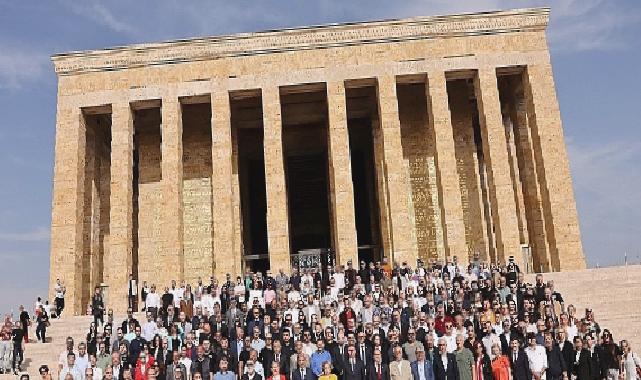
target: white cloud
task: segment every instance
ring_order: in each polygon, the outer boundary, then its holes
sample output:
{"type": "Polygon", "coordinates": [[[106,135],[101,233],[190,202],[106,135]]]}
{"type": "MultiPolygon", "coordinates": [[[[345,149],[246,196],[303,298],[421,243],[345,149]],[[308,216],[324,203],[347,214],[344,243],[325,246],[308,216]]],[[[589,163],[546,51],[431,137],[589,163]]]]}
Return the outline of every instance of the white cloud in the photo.
{"type": "Polygon", "coordinates": [[[39,80],[44,72],[46,67],[49,63],[47,55],[43,52],[29,49],[22,49],[9,46],[0,42],[0,51],[3,51],[0,55],[0,89],[20,89],[26,83],[31,83],[39,80]]]}
{"type": "Polygon", "coordinates": [[[24,232],[0,232],[0,242],[34,242],[45,241],[50,238],[50,232],[48,228],[42,227],[38,227],[33,230],[24,232]]]}
{"type": "Polygon", "coordinates": [[[73,0],[64,2],[70,10],[78,15],[85,17],[102,25],[117,33],[130,34],[136,34],[136,29],[132,25],[124,21],[123,12],[115,13],[109,10],[106,5],[96,0],[90,0],[76,1],[73,0]]]}

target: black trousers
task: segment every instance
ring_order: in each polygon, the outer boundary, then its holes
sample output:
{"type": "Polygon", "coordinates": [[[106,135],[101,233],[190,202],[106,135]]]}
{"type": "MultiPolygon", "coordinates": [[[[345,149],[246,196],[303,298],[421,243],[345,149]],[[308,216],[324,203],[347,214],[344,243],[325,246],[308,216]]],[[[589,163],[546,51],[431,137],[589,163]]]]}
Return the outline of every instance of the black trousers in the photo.
{"type": "Polygon", "coordinates": [[[22,344],[20,343],[18,344],[14,343],[13,357],[12,364],[12,368],[15,372],[17,368],[19,368],[22,363],[23,359],[23,355],[22,344]]]}
{"type": "Polygon", "coordinates": [[[55,298],[56,314],[58,318],[59,318],[63,310],[65,305],[64,300],[64,298],[55,298]]]}
{"type": "Polygon", "coordinates": [[[43,344],[46,340],[45,336],[46,334],[46,325],[42,323],[40,325],[39,323],[36,329],[36,336],[37,340],[41,340],[43,344]]]}
{"type": "Polygon", "coordinates": [[[96,326],[96,327],[100,326],[104,324],[104,314],[101,310],[100,312],[95,312],[93,313],[94,319],[94,323],[96,326]],[[100,321],[100,325],[99,326],[98,321],[100,321]]]}
{"type": "Polygon", "coordinates": [[[132,311],[135,312],[139,311],[137,309],[138,304],[137,301],[137,295],[128,295],[128,304],[131,309],[132,307],[132,311]]]}

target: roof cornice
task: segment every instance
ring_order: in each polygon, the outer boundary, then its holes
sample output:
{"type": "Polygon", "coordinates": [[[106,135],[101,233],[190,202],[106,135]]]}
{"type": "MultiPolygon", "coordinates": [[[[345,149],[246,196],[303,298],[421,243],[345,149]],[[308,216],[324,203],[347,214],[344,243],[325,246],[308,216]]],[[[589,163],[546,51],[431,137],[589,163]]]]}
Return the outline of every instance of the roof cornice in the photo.
{"type": "Polygon", "coordinates": [[[354,23],[341,23],[220,36],[175,40],[157,43],[140,44],[97,50],[70,52],[51,56],[57,75],[70,75],[89,72],[112,71],[131,68],[221,59],[221,58],[329,48],[345,46],[456,37],[545,30],[549,20],[549,8],[529,8],[524,9],[423,17],[354,23]]]}

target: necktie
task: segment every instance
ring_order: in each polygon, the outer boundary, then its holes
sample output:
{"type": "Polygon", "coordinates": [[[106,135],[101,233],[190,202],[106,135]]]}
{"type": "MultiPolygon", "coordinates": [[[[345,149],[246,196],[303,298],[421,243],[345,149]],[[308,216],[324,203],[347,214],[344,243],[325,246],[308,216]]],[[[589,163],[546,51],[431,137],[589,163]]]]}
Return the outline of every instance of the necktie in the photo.
{"type": "Polygon", "coordinates": [[[300,369],[301,377],[301,379],[304,379],[305,377],[305,373],[304,369],[300,369]]]}
{"type": "Polygon", "coordinates": [[[351,361],[352,373],[354,370],[354,359],[352,359],[351,361]]]}
{"type": "Polygon", "coordinates": [[[514,355],[514,359],[513,362],[516,363],[517,359],[517,354],[515,351],[514,355]]]}
{"type": "Polygon", "coordinates": [[[365,348],[362,344],[361,346],[361,359],[365,365],[366,362],[365,355],[365,348]]]}

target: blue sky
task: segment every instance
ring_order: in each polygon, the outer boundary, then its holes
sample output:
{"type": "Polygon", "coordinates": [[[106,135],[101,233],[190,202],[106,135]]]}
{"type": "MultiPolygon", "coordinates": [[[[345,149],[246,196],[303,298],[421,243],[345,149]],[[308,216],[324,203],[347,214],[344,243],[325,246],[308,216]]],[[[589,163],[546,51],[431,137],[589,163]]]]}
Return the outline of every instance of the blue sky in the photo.
{"type": "Polygon", "coordinates": [[[641,227],[641,95],[641,2],[637,0],[550,0],[546,1],[464,0],[419,0],[397,1],[371,0],[336,1],[332,0],[180,1],[141,0],[137,1],[106,1],[82,0],[72,1],[0,0],[0,179],[0,312],[16,309],[18,303],[32,304],[37,295],[47,296],[49,237],[55,120],[56,80],[49,58],[54,53],[187,37],[233,33],[302,25],[539,6],[552,6],[552,17],[548,34],[578,207],[585,253],[590,266],[622,263],[626,250],[630,261],[639,262],[641,227]]]}

